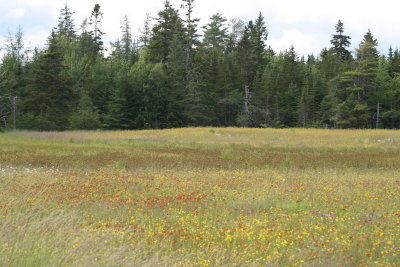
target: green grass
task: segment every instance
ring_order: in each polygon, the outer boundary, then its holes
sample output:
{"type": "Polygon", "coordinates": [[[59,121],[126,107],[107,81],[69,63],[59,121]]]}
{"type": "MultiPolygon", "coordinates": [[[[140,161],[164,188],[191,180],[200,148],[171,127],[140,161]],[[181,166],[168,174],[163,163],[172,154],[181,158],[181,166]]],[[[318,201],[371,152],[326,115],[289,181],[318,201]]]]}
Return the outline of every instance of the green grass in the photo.
{"type": "Polygon", "coordinates": [[[398,173],[400,164],[400,136],[397,131],[381,130],[377,131],[345,130],[338,131],[293,129],[284,130],[266,129],[200,128],[151,131],[38,133],[34,131],[0,134],[0,261],[3,266],[199,266],[267,266],[271,265],[342,266],[396,266],[400,260],[400,181],[398,173]]]}

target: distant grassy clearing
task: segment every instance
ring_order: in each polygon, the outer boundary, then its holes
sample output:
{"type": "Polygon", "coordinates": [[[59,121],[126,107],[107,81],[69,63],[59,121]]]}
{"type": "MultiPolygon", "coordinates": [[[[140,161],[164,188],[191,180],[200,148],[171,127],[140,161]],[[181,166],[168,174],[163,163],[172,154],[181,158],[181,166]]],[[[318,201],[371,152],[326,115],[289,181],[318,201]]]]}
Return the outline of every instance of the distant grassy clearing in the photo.
{"type": "Polygon", "coordinates": [[[114,141],[140,141],[163,142],[180,143],[213,144],[233,144],[255,146],[288,147],[305,147],[328,148],[357,148],[400,149],[400,132],[395,130],[336,130],[314,129],[260,129],[238,128],[186,128],[182,129],[151,130],[133,131],[85,131],[63,132],[19,132],[14,135],[34,138],[57,139],[63,139],[73,141],[93,140],[114,141]]]}
{"type": "Polygon", "coordinates": [[[286,130],[218,128],[194,128],[154,131],[35,133],[0,134],[0,261],[10,266],[21,265],[39,266],[58,265],[181,265],[227,265],[232,266],[301,265],[396,265],[400,259],[400,172],[400,137],[397,131],[341,131],[290,129],[286,130]]]}

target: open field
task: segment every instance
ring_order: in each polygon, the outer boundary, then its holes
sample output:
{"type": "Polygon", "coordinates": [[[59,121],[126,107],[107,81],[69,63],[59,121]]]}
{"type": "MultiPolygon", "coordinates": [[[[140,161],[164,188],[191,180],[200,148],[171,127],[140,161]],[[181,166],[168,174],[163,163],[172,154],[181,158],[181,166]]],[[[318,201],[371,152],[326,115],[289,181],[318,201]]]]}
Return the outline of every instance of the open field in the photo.
{"type": "Polygon", "coordinates": [[[400,266],[400,132],[385,130],[339,130],[198,128],[152,131],[88,132],[39,133],[23,132],[0,134],[0,262],[2,266],[171,266],[297,266],[400,266]]]}

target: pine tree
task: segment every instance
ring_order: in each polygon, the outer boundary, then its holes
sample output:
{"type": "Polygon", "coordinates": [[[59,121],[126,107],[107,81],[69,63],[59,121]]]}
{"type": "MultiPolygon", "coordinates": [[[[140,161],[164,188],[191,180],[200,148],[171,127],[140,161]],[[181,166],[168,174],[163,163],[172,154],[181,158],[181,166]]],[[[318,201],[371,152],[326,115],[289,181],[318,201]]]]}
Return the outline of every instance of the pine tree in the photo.
{"type": "Polygon", "coordinates": [[[134,63],[131,61],[134,59],[134,55],[133,42],[131,30],[129,23],[129,20],[127,16],[124,16],[123,21],[121,24],[122,35],[121,42],[122,47],[123,57],[125,61],[130,63],[130,64],[134,63]]]}
{"type": "Polygon", "coordinates": [[[144,22],[143,28],[141,29],[140,30],[141,35],[139,39],[143,47],[147,47],[148,44],[151,37],[151,17],[149,13],[147,13],[146,16],[146,18],[144,22]]]}
{"type": "Polygon", "coordinates": [[[335,120],[340,127],[351,127],[368,128],[372,127],[374,123],[373,118],[373,112],[377,104],[374,99],[373,95],[376,95],[376,89],[374,81],[377,75],[378,70],[379,56],[378,52],[376,48],[377,44],[377,40],[373,36],[369,29],[356,51],[356,67],[353,71],[344,72],[341,76],[341,87],[347,89],[338,96],[344,101],[338,105],[337,113],[335,120]]]}
{"type": "Polygon", "coordinates": [[[25,113],[31,113],[37,118],[37,124],[33,127],[41,130],[63,130],[67,128],[69,124],[69,117],[71,113],[71,101],[74,97],[71,85],[70,78],[65,76],[65,71],[66,67],[63,63],[63,53],[62,48],[58,42],[54,31],[48,39],[48,47],[44,54],[39,59],[38,65],[33,71],[33,76],[29,85],[28,94],[24,100],[24,109],[25,113]]]}
{"type": "Polygon", "coordinates": [[[307,62],[305,66],[305,70],[304,79],[302,83],[302,87],[298,107],[299,121],[298,125],[304,127],[311,126],[322,125],[322,119],[320,116],[320,112],[319,108],[323,99],[325,95],[324,86],[324,82],[318,69],[316,63],[316,58],[312,55],[308,57],[307,62]]]}
{"type": "Polygon", "coordinates": [[[80,31],[81,31],[80,35],[78,37],[78,47],[79,45],[78,52],[80,57],[89,57],[92,62],[94,62],[98,56],[97,45],[91,33],[88,28],[88,20],[84,19],[80,27],[80,31]]]}
{"type": "Polygon", "coordinates": [[[254,50],[253,52],[255,53],[258,70],[257,71],[257,78],[260,78],[264,70],[265,64],[264,58],[265,50],[266,45],[265,44],[266,41],[268,36],[268,32],[265,25],[264,18],[261,12],[260,12],[258,17],[255,22],[253,30],[251,34],[251,38],[254,46],[254,50]]]}
{"type": "Polygon", "coordinates": [[[226,76],[225,57],[225,53],[228,36],[227,28],[225,24],[227,20],[220,14],[218,13],[210,17],[210,21],[204,28],[204,37],[202,45],[202,52],[200,56],[202,59],[202,68],[200,71],[203,75],[203,94],[205,110],[208,110],[209,116],[208,123],[215,125],[221,125],[225,124],[227,111],[228,106],[220,101],[227,97],[230,91],[228,87],[226,76]]]}
{"type": "Polygon", "coordinates": [[[222,16],[222,15],[218,13],[216,14],[215,14],[210,17],[210,21],[207,25],[203,27],[204,29],[204,34],[203,45],[206,47],[221,51],[223,49],[226,42],[228,38],[228,30],[225,24],[227,20],[227,19],[222,16]]]}
{"type": "Polygon", "coordinates": [[[0,103],[5,106],[9,106],[9,97],[21,96],[21,89],[24,85],[24,67],[27,63],[27,55],[28,51],[25,49],[23,33],[21,27],[17,27],[17,31],[13,36],[10,32],[8,37],[5,42],[4,54],[1,60],[0,71],[0,103]]]}
{"type": "Polygon", "coordinates": [[[348,49],[351,43],[350,42],[350,37],[346,35],[344,35],[344,25],[341,20],[339,20],[335,27],[336,32],[337,33],[332,35],[331,44],[334,46],[330,49],[332,49],[333,53],[339,57],[343,61],[347,61],[352,59],[351,53],[348,49]]]}
{"type": "Polygon", "coordinates": [[[89,32],[93,37],[93,39],[96,45],[96,52],[101,53],[104,49],[103,45],[102,37],[105,33],[100,29],[100,25],[103,18],[104,13],[100,11],[101,6],[98,4],[96,4],[93,9],[90,16],[89,25],[93,26],[93,30],[89,32]]]}
{"type": "Polygon", "coordinates": [[[370,30],[364,35],[364,38],[357,50],[357,66],[356,71],[361,75],[357,75],[356,79],[357,85],[360,89],[358,97],[359,99],[364,96],[365,97],[368,92],[374,89],[373,81],[377,74],[379,58],[379,54],[376,48],[378,44],[376,38],[375,40],[370,30]]]}
{"type": "Polygon", "coordinates": [[[171,43],[166,65],[166,71],[171,80],[171,84],[175,90],[175,92],[180,95],[180,99],[174,99],[178,102],[175,104],[179,105],[183,98],[186,82],[185,76],[186,72],[185,65],[186,60],[184,48],[181,41],[178,36],[175,35],[171,43]]]}
{"type": "Polygon", "coordinates": [[[175,35],[182,41],[182,45],[185,46],[184,37],[184,31],[182,19],[180,18],[177,10],[170,5],[169,1],[165,1],[164,9],[158,13],[157,23],[154,26],[152,30],[152,37],[149,42],[148,49],[148,55],[150,62],[157,63],[165,63],[168,59],[171,43],[175,35]]]}
{"type": "Polygon", "coordinates": [[[72,17],[75,12],[71,11],[66,2],[65,7],[60,10],[60,14],[58,22],[57,33],[61,36],[65,37],[66,38],[70,41],[76,39],[76,34],[74,21],[72,17]]]}
{"type": "Polygon", "coordinates": [[[198,43],[198,39],[199,35],[197,33],[197,24],[200,20],[196,18],[193,18],[194,0],[181,0],[185,3],[183,5],[182,3],[182,8],[186,9],[186,16],[185,25],[186,29],[185,52],[186,56],[185,60],[186,78],[189,83],[191,79],[191,68],[193,53],[193,45],[197,45],[198,43]]]}
{"type": "Polygon", "coordinates": [[[10,34],[5,43],[5,52],[1,60],[0,69],[0,130],[3,124],[4,127],[13,125],[14,129],[16,127],[17,119],[17,99],[23,94],[22,89],[25,85],[25,73],[24,66],[27,62],[27,52],[24,47],[23,34],[22,30],[19,26],[15,35],[10,34]]]}
{"type": "Polygon", "coordinates": [[[400,53],[398,49],[397,49],[392,53],[391,57],[389,54],[389,61],[388,59],[389,64],[388,71],[390,76],[393,78],[398,77],[396,76],[400,75],[400,53]]]}
{"type": "MultiPolygon", "coordinates": [[[[238,45],[238,53],[237,51],[238,59],[242,65],[242,76],[244,79],[244,96],[248,95],[252,96],[251,103],[249,101],[250,109],[250,114],[254,109],[258,114],[260,110],[260,105],[263,101],[263,91],[261,83],[263,74],[266,66],[265,57],[265,43],[267,39],[268,33],[265,26],[264,18],[261,12],[255,22],[250,21],[245,28],[241,39],[238,45]],[[249,94],[247,92],[248,89],[249,94]]],[[[250,118],[253,123],[257,124],[258,119],[250,118]]]]}
{"type": "Polygon", "coordinates": [[[95,130],[101,128],[100,117],[92,102],[90,97],[86,90],[81,90],[81,94],[79,100],[79,104],[77,109],[70,119],[70,128],[77,130],[95,130]]]}
{"type": "Polygon", "coordinates": [[[108,101],[106,106],[108,111],[103,115],[104,127],[107,129],[128,129],[129,126],[127,110],[127,104],[126,97],[121,87],[116,87],[113,91],[109,101],[108,101]]]}
{"type": "Polygon", "coordinates": [[[245,23],[241,20],[236,18],[231,20],[229,25],[230,27],[229,39],[227,45],[227,51],[228,53],[232,53],[237,47],[240,40],[242,39],[244,31],[245,25],[245,23]]]}

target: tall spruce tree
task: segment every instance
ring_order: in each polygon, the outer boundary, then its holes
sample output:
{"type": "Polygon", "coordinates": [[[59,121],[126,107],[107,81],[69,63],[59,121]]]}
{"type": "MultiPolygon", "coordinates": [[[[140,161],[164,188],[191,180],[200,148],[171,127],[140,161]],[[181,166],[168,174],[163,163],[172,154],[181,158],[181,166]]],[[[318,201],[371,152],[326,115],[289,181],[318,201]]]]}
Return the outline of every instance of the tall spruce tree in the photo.
{"type": "Polygon", "coordinates": [[[35,118],[36,124],[31,128],[42,130],[62,130],[67,129],[69,122],[69,117],[71,114],[71,101],[74,97],[71,85],[70,77],[65,76],[65,66],[63,62],[63,52],[55,32],[53,31],[48,40],[48,46],[45,52],[39,59],[38,65],[33,71],[33,76],[28,88],[29,92],[23,103],[25,113],[31,113],[35,118]]]}
{"type": "Polygon", "coordinates": [[[102,37],[105,33],[100,29],[100,25],[103,18],[104,13],[100,10],[101,6],[99,4],[95,4],[95,5],[91,13],[89,23],[93,28],[91,32],[90,30],[90,33],[93,37],[93,39],[96,45],[96,52],[101,53],[102,53],[104,48],[103,46],[104,44],[102,40],[102,37]]]}
{"type": "Polygon", "coordinates": [[[186,30],[185,51],[185,66],[187,78],[186,78],[189,83],[192,79],[191,68],[193,53],[193,46],[198,44],[198,39],[199,35],[197,33],[197,25],[200,20],[193,17],[194,4],[194,0],[183,0],[182,8],[184,8],[186,12],[185,26],[186,30]]]}
{"type": "Polygon", "coordinates": [[[172,7],[169,1],[165,1],[164,5],[164,9],[159,12],[156,19],[156,23],[152,30],[152,37],[149,42],[148,49],[148,55],[150,62],[157,63],[165,63],[167,62],[171,44],[175,36],[181,40],[183,46],[185,47],[184,37],[185,33],[184,29],[183,22],[179,15],[178,10],[172,7]]]}
{"type": "Polygon", "coordinates": [[[376,95],[375,79],[378,71],[379,55],[376,47],[378,43],[376,39],[373,36],[369,29],[356,51],[356,66],[354,70],[342,73],[340,80],[342,87],[346,88],[338,97],[344,101],[337,106],[337,114],[335,119],[339,127],[349,127],[368,128],[373,127],[374,123],[373,118],[373,112],[377,104],[373,96],[376,95]]]}
{"type": "Polygon", "coordinates": [[[57,30],[59,35],[64,37],[71,41],[75,39],[76,39],[76,34],[75,25],[74,21],[72,17],[75,12],[71,11],[71,10],[66,3],[64,7],[60,10],[60,14],[58,22],[57,30]]]}
{"type": "Polygon", "coordinates": [[[224,45],[225,45],[228,38],[228,29],[225,25],[227,19],[222,16],[222,15],[218,13],[216,14],[215,14],[210,17],[210,21],[207,25],[203,27],[204,29],[204,34],[203,45],[206,47],[211,48],[215,50],[220,50],[224,49],[224,45]]]}
{"type": "Polygon", "coordinates": [[[140,32],[141,34],[139,39],[141,43],[142,47],[147,47],[148,44],[151,37],[151,18],[150,13],[146,13],[146,18],[144,22],[143,26],[140,30],[140,32]]]}
{"type": "Polygon", "coordinates": [[[350,37],[346,35],[344,35],[344,25],[341,20],[339,20],[335,27],[336,33],[332,35],[331,43],[333,47],[331,48],[334,54],[338,56],[342,61],[346,61],[351,60],[352,56],[351,57],[351,53],[348,49],[351,43],[350,42],[350,37]]]}
{"type": "Polygon", "coordinates": [[[136,63],[138,56],[138,48],[133,39],[129,20],[127,15],[125,15],[121,24],[122,37],[120,41],[120,49],[121,55],[127,65],[131,66],[135,61],[136,63]]]}
{"type": "Polygon", "coordinates": [[[25,48],[23,37],[23,30],[18,26],[17,31],[13,36],[10,32],[5,44],[4,54],[1,59],[0,70],[0,130],[3,126],[11,128],[11,126],[16,127],[18,114],[17,99],[23,95],[23,89],[25,85],[25,66],[27,63],[27,51],[25,48]]]}

